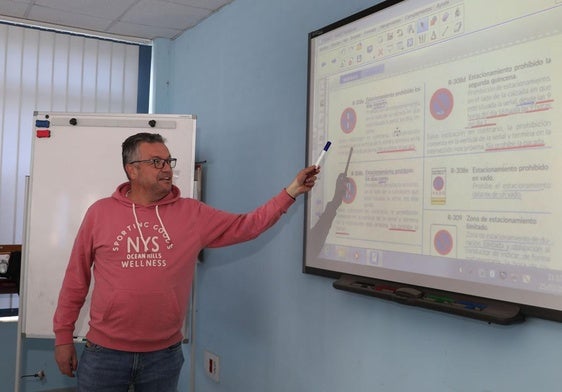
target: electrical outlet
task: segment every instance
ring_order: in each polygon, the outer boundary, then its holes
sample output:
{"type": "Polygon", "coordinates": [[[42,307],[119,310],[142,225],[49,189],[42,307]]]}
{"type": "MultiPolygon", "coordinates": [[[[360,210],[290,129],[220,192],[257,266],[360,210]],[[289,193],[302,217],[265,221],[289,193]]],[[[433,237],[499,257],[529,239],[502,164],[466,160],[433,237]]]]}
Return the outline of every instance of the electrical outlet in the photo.
{"type": "Polygon", "coordinates": [[[214,381],[218,383],[219,381],[220,368],[219,363],[219,357],[215,354],[208,351],[204,351],[204,363],[205,373],[214,381]]]}

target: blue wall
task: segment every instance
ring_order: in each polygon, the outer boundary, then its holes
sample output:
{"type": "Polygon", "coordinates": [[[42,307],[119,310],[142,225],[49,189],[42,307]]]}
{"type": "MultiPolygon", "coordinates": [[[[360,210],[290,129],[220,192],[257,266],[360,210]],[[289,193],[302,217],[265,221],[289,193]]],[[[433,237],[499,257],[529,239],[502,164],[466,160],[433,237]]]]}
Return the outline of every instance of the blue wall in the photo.
{"type": "MultiPolygon", "coordinates": [[[[523,324],[505,327],[333,290],[331,279],[301,274],[303,203],[301,198],[279,224],[255,241],[223,249],[206,251],[205,260],[199,271],[198,312],[195,357],[197,391],[270,392],[320,391],[324,392],[359,391],[551,391],[560,389],[559,367],[562,362],[562,326],[557,323],[531,318],[523,324]],[[202,364],[203,349],[220,355],[220,383],[216,384],[204,375],[202,364]]],[[[176,40],[156,42],[157,71],[155,83],[157,112],[190,113],[198,115],[197,159],[206,161],[206,201],[216,207],[239,212],[252,209],[280,190],[305,163],[307,36],[309,32],[374,4],[367,0],[237,0],[176,40]]]]}
{"type": "MultiPolygon", "coordinates": [[[[195,356],[197,392],[292,392],[393,391],[518,392],[560,390],[559,368],[562,361],[562,325],[532,318],[520,325],[504,327],[333,290],[331,280],[301,273],[303,202],[301,198],[279,224],[255,241],[227,248],[205,251],[205,262],[200,266],[195,356]],[[220,383],[216,384],[204,375],[202,361],[203,349],[220,355],[220,383]]],[[[285,186],[305,163],[307,33],[375,3],[365,0],[237,0],[174,41],[158,40],[155,45],[155,111],[161,113],[192,113],[198,115],[197,160],[206,160],[206,201],[215,207],[241,212],[254,208],[285,186]]],[[[52,340],[30,339],[25,342],[22,374],[29,374],[41,369],[47,370],[47,380],[26,379],[22,384],[22,392],[53,389],[73,385],[73,380],[60,377],[53,361],[52,340]]],[[[0,391],[11,391],[13,383],[16,324],[0,323],[0,391]]],[[[187,391],[189,382],[189,359],[180,380],[180,391],[187,391]]],[[[187,357],[192,346],[186,345],[184,351],[187,357]]]]}
{"type": "MultiPolygon", "coordinates": [[[[75,380],[61,375],[54,360],[54,343],[52,339],[24,339],[22,344],[21,359],[21,375],[32,375],[41,370],[45,371],[46,376],[43,380],[33,377],[28,377],[21,379],[20,386],[20,392],[44,391],[59,388],[71,388],[75,386],[75,380]]],[[[4,392],[13,391],[15,386],[15,370],[16,366],[15,361],[17,349],[17,322],[0,322],[0,392],[4,392]]],[[[81,347],[78,345],[78,355],[81,355],[81,347]]]]}
{"type": "Polygon", "coordinates": [[[11,391],[14,389],[14,380],[15,366],[16,348],[17,326],[17,322],[0,322],[0,383],[2,390],[11,391]]]}

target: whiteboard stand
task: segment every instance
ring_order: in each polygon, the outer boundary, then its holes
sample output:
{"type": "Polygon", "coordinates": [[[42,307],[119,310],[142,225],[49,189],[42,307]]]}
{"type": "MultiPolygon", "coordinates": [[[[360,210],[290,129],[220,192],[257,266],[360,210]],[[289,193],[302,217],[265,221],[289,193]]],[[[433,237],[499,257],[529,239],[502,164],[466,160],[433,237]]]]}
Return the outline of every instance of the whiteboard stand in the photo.
{"type": "MultiPolygon", "coordinates": [[[[196,355],[195,338],[196,326],[197,304],[197,283],[198,265],[202,258],[202,253],[200,253],[198,261],[195,266],[191,291],[189,317],[189,332],[183,336],[188,336],[188,341],[191,345],[190,350],[190,359],[189,392],[195,392],[195,361],[196,355]]],[[[194,170],[194,186],[193,197],[201,201],[203,200],[203,195],[202,191],[203,187],[203,165],[205,161],[201,162],[196,162],[194,170]]]]}
{"type": "MultiPolygon", "coordinates": [[[[122,168],[121,155],[121,144],[128,137],[139,132],[159,133],[165,138],[172,154],[178,159],[178,165],[174,170],[174,181],[181,191],[182,197],[193,197],[196,117],[192,115],[97,113],[45,113],[35,112],[33,122],[33,137],[31,172],[26,181],[26,196],[22,266],[15,377],[15,391],[19,392],[21,378],[22,354],[24,338],[54,338],[52,319],[74,239],[86,210],[96,200],[110,196],[117,186],[127,180],[122,168]],[[64,176],[59,176],[61,167],[65,172],[64,176]]],[[[89,302],[87,298],[76,324],[75,334],[80,337],[85,336],[88,326],[89,302]]]]}
{"type": "MultiPolygon", "coordinates": [[[[25,289],[26,284],[25,279],[25,270],[26,266],[23,260],[26,260],[25,253],[27,249],[25,237],[22,246],[22,263],[20,267],[20,282],[19,301],[18,322],[17,331],[16,354],[15,375],[14,384],[15,386],[14,391],[19,392],[20,388],[21,373],[23,342],[23,332],[22,309],[24,305],[23,297],[26,290],[25,289]]],[[[27,233],[28,218],[29,190],[30,177],[28,174],[25,178],[25,185],[24,222],[24,233],[27,233]]]]}

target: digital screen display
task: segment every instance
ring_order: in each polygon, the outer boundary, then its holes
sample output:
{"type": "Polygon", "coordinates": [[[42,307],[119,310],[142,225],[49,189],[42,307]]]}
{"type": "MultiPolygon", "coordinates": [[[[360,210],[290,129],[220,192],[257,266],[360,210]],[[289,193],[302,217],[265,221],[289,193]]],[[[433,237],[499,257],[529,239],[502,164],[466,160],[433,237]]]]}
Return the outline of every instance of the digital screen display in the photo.
{"type": "Polygon", "coordinates": [[[562,0],[512,1],[459,0],[437,1],[387,1],[309,34],[309,82],[307,138],[307,163],[314,164],[328,140],[332,143],[322,160],[318,183],[306,199],[304,271],[332,276],[348,274],[441,289],[559,311],[562,307],[562,113],[557,101],[562,95],[562,0]]]}

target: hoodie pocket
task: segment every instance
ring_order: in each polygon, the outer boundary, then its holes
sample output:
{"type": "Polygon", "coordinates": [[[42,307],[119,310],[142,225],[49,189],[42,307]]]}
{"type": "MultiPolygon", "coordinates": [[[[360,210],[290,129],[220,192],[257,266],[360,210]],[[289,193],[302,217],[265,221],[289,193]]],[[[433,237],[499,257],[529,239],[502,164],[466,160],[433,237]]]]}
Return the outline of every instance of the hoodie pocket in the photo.
{"type": "Polygon", "coordinates": [[[166,339],[172,336],[180,330],[182,326],[183,315],[179,309],[177,298],[173,290],[169,289],[164,291],[141,292],[122,290],[116,290],[105,308],[101,322],[97,328],[105,331],[105,333],[115,338],[121,338],[152,341],[160,339],[166,339]]]}

